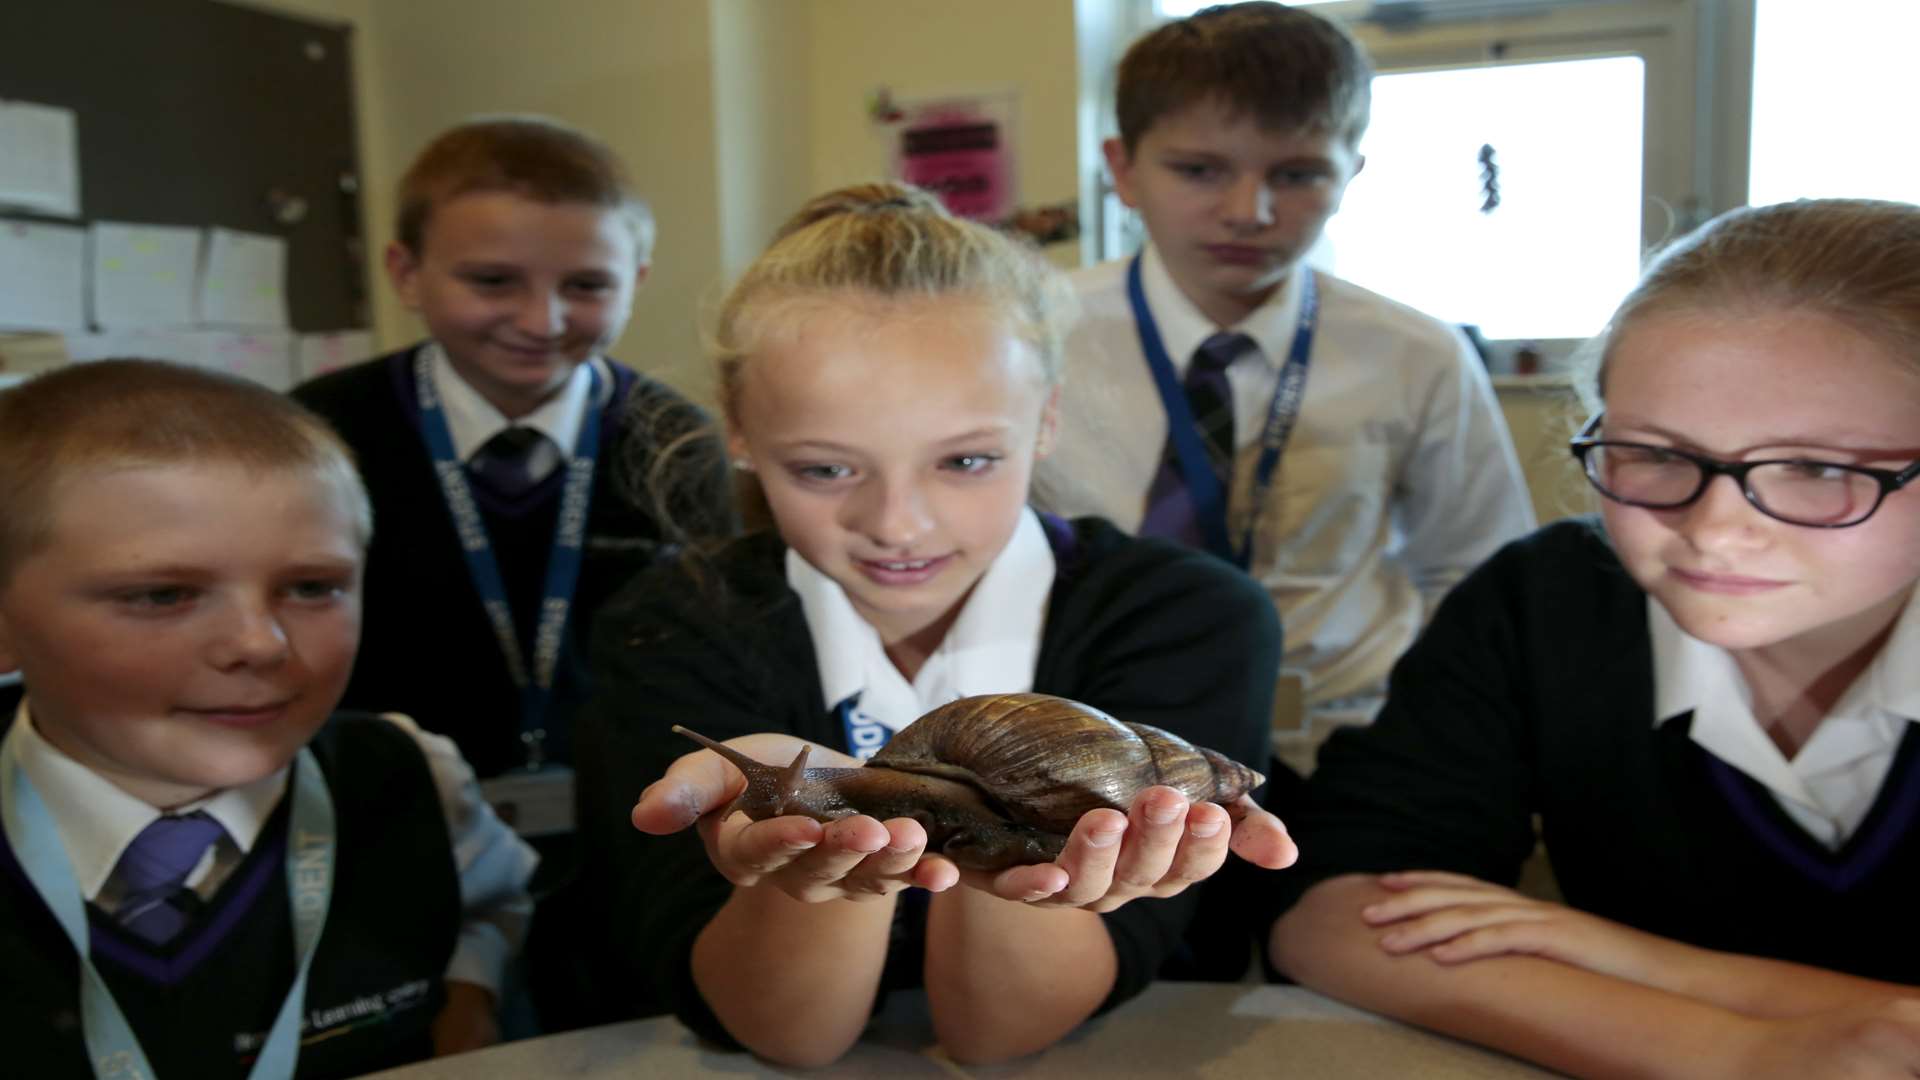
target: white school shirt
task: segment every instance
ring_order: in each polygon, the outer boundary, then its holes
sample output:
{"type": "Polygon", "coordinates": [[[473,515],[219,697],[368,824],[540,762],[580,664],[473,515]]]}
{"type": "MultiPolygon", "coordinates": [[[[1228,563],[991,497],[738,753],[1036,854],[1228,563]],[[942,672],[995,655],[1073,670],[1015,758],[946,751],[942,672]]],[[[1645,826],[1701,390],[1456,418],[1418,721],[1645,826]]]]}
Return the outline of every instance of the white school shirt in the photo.
{"type": "Polygon", "coordinates": [[[1056,563],[1044,529],[1033,510],[1025,509],[1009,541],[972,590],[945,637],[909,683],[886,654],[879,633],[854,608],[839,585],[789,548],[786,557],[787,581],[799,597],[814,649],[827,710],[858,694],[857,712],[895,733],[931,709],[968,695],[1031,691],[1056,563]]]}
{"type": "Polygon", "coordinates": [[[1691,711],[1690,738],[1708,752],[1766,787],[1783,810],[1812,836],[1834,851],[1846,843],[1868,814],[1889,771],[1906,727],[1920,716],[1920,594],[1919,589],[1906,606],[1882,649],[1790,761],[1767,735],[1753,714],[1751,692],[1732,657],[1725,650],[1688,636],[1657,601],[1647,600],[1655,679],[1655,727],[1691,711]]]}
{"type": "MultiPolygon", "coordinates": [[[[383,716],[413,738],[427,761],[448,825],[460,886],[464,920],[445,977],[481,985],[498,994],[506,963],[521,941],[533,907],[527,886],[540,857],[501,822],[479,795],[472,771],[449,738],[424,732],[403,715],[383,716]]],[[[17,761],[49,809],[84,898],[109,909],[125,895],[113,872],[125,850],[140,832],[161,816],[161,811],[112,784],[47,741],[29,720],[28,701],[23,701],[4,740],[0,740],[0,770],[17,761]]],[[[204,811],[227,831],[191,871],[186,884],[203,898],[210,898],[245,858],[287,789],[289,768],[285,767],[251,784],[222,790],[172,812],[204,811]]]]}
{"type": "MultiPolygon", "coordinates": [[[[1283,672],[1301,678],[1312,721],[1308,731],[1276,732],[1275,749],[1297,767],[1310,768],[1312,751],[1338,723],[1369,722],[1384,695],[1386,676],[1450,587],[1501,546],[1534,528],[1530,497],[1489,379],[1477,354],[1457,330],[1431,317],[1325,273],[1318,273],[1319,315],[1300,414],[1262,506],[1250,506],[1262,429],[1298,323],[1302,273],[1298,272],[1235,328],[1260,345],[1227,368],[1234,399],[1236,454],[1228,523],[1235,542],[1254,524],[1250,573],[1269,590],[1283,621],[1283,672]]],[[[1068,342],[1057,445],[1035,472],[1035,505],[1065,515],[1097,514],[1137,532],[1169,432],[1164,407],[1142,351],[1127,294],[1127,259],[1073,274],[1084,315],[1068,342]]],[[[1219,329],[1180,292],[1150,244],[1142,256],[1143,289],[1176,372],[1183,378],[1195,347],[1219,329]]]]}
{"type": "Polygon", "coordinates": [[[430,377],[441,404],[457,458],[466,463],[489,440],[508,427],[518,425],[532,427],[547,437],[548,443],[539,445],[528,457],[528,473],[537,481],[571,459],[588,406],[602,406],[613,390],[613,376],[602,358],[596,357],[576,367],[566,382],[536,409],[518,420],[511,420],[455,372],[441,345],[431,340],[422,346],[428,359],[430,377]],[[589,403],[590,365],[600,376],[601,400],[589,403]]]}

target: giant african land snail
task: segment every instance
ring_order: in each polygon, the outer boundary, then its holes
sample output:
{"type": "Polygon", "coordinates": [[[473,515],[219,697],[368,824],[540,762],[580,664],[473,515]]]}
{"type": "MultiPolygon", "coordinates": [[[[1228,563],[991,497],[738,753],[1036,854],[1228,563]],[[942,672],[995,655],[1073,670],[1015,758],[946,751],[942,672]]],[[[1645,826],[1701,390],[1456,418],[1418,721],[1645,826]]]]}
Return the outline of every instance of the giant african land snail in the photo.
{"type": "Polygon", "coordinates": [[[747,786],[730,807],[756,820],[798,814],[826,822],[860,813],[882,820],[903,816],[918,820],[928,832],[927,852],[942,854],[966,868],[993,869],[1054,860],[1078,818],[1094,808],[1109,807],[1126,813],[1136,793],[1155,784],[1176,788],[1190,799],[1230,804],[1264,781],[1259,772],[1149,725],[1125,723],[1081,703],[1042,694],[1001,694],[964,698],[929,712],[904,729],[863,768],[806,768],[806,748],[787,766],[769,766],[676,725],[675,729],[722,755],[747,775],[747,786]]]}

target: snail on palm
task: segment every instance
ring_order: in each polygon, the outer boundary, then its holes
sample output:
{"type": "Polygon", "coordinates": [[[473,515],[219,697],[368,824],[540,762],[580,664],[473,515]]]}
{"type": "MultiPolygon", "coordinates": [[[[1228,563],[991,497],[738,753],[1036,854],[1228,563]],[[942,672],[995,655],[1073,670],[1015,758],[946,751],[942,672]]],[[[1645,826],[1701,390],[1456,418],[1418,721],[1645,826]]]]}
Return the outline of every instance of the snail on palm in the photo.
{"type": "Polygon", "coordinates": [[[677,725],[673,728],[726,758],[746,776],[747,786],[725,812],[742,811],[755,821],[796,814],[826,823],[860,813],[881,820],[904,816],[919,821],[928,834],[927,850],[966,868],[989,870],[1054,860],[1074,825],[1089,810],[1105,807],[1125,812],[1137,793],[1153,784],[1173,787],[1191,800],[1230,804],[1262,783],[1265,777],[1246,766],[1150,725],[1125,723],[1085,704],[1050,695],[1022,693],[970,696],[934,709],[908,726],[862,768],[807,768],[805,747],[786,767],[765,764],[677,725]]]}

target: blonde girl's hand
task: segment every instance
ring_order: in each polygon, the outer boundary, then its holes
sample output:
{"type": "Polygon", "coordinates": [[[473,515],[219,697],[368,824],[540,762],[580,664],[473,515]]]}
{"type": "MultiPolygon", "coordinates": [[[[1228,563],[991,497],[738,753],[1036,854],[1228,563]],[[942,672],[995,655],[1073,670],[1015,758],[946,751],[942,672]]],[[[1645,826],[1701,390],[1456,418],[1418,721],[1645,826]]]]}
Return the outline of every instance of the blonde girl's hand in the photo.
{"type": "MultiPolygon", "coordinates": [[[[866,816],[854,816],[824,825],[806,817],[786,816],[757,822],[724,810],[746,785],[740,771],[710,750],[696,750],[676,760],[663,778],[646,788],[632,813],[633,824],[641,831],[661,835],[696,826],[714,867],[736,887],[772,886],[805,903],[836,899],[873,900],[915,885],[937,892],[953,885],[956,871],[945,859],[923,859],[927,837],[922,825],[906,817],[882,822],[866,816]]],[[[809,760],[824,766],[858,767],[858,760],[789,736],[765,734],[729,740],[729,745],[761,761],[791,760],[803,746],[809,749],[809,760]]]]}
{"type": "Polygon", "coordinates": [[[1378,942],[1387,953],[1401,955],[1423,952],[1439,963],[1456,964],[1499,955],[1535,955],[1595,972],[1652,986],[1660,984],[1663,967],[1685,946],[1561,904],[1538,900],[1470,876],[1440,871],[1409,871],[1381,875],[1377,880],[1391,895],[1364,907],[1360,915],[1369,925],[1385,929],[1378,942]]]}
{"type": "Polygon", "coordinates": [[[1175,789],[1156,785],[1138,794],[1126,815],[1110,809],[1091,810],[1077,822],[1060,856],[1053,863],[1011,868],[1000,872],[962,871],[962,880],[1004,898],[1036,906],[1081,908],[1098,913],[1109,912],[1138,897],[1171,897],[1220,870],[1230,850],[1259,865],[1276,868],[1291,864],[1298,854],[1280,821],[1244,796],[1230,808],[1207,802],[1191,803],[1175,789]]]}

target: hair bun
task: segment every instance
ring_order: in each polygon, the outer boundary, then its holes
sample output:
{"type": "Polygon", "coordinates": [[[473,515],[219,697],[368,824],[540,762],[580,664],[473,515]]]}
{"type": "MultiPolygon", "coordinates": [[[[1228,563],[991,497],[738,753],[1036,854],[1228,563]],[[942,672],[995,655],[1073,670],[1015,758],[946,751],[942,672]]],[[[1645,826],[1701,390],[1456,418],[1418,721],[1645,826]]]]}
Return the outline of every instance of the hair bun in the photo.
{"type": "Polygon", "coordinates": [[[944,217],[951,216],[942,202],[931,191],[898,181],[884,180],[852,185],[833,190],[809,200],[784,223],[776,235],[777,240],[824,220],[843,215],[902,211],[935,214],[944,217]]]}

